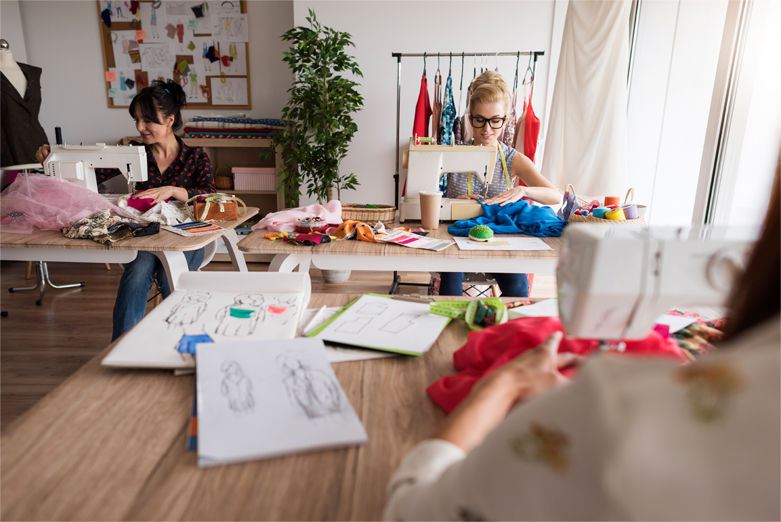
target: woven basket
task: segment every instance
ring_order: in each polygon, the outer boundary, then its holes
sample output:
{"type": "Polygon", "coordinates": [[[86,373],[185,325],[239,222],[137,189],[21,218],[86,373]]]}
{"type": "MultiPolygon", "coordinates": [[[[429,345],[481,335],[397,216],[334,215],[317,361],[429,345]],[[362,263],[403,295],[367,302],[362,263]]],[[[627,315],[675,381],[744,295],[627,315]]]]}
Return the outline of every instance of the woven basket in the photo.
{"type": "Polygon", "coordinates": [[[342,220],[356,220],[372,224],[380,221],[386,224],[394,223],[396,207],[389,205],[372,205],[378,208],[366,208],[363,204],[353,203],[347,203],[342,205],[342,220]]]}
{"type": "MultiPolygon", "coordinates": [[[[646,221],[642,216],[635,219],[617,220],[613,220],[602,218],[598,218],[591,215],[585,216],[574,214],[569,215],[568,223],[590,223],[613,224],[630,224],[645,225],[646,221]]],[[[627,193],[624,199],[624,205],[632,204],[634,193],[633,188],[630,188],[627,193]]],[[[568,189],[572,186],[568,185],[568,189]]],[[[577,199],[580,203],[580,198],[577,199]]]]}

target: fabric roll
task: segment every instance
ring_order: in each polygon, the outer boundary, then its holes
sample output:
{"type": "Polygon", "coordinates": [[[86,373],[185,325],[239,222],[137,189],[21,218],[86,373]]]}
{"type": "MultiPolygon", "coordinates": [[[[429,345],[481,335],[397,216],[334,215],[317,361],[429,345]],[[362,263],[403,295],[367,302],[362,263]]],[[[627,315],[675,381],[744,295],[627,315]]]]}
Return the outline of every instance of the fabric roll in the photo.
{"type": "Polygon", "coordinates": [[[601,194],[618,193],[627,187],[626,136],[626,106],[627,102],[626,75],[628,64],[628,41],[626,29],[628,25],[631,2],[570,2],[566,16],[561,49],[547,132],[542,174],[556,186],[563,187],[570,183],[583,194],[601,194]]]}

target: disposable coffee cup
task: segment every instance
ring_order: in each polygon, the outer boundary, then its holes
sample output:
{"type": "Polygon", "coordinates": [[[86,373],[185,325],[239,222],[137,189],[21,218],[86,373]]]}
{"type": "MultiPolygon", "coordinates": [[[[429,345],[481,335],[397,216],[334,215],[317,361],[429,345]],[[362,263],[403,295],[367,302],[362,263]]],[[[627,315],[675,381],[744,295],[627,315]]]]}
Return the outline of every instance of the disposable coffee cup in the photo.
{"type": "Polygon", "coordinates": [[[422,228],[429,230],[438,229],[439,225],[442,193],[438,191],[434,192],[419,192],[421,220],[422,228]]]}

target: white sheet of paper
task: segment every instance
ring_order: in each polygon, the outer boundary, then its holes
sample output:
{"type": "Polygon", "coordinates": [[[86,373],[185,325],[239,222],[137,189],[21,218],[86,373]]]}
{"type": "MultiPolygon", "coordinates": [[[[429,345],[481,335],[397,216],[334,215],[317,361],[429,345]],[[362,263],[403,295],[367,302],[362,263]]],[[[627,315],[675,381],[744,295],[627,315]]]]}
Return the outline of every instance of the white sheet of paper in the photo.
{"type": "Polygon", "coordinates": [[[198,345],[197,356],[198,466],[209,466],[270,457],[304,451],[366,443],[368,436],[326,359],[323,341],[316,339],[292,339],[260,343],[249,341],[198,345]]]}
{"type": "Polygon", "coordinates": [[[542,239],[534,237],[508,237],[499,235],[489,242],[480,242],[474,241],[466,237],[454,237],[459,249],[464,250],[476,251],[483,250],[516,251],[551,250],[551,247],[546,244],[542,239]]]}
{"type": "Polygon", "coordinates": [[[211,77],[209,82],[213,105],[246,105],[248,101],[247,84],[247,78],[224,78],[224,83],[222,78],[215,78],[211,77]]]}
{"type": "Polygon", "coordinates": [[[294,339],[301,315],[309,301],[310,285],[308,274],[299,274],[291,278],[288,274],[257,272],[187,272],[180,276],[178,289],[150,312],[118,341],[115,347],[102,361],[102,365],[114,367],[166,368],[177,369],[194,367],[195,359],[191,354],[179,352],[176,348],[183,335],[207,334],[216,342],[249,339],[255,340],[294,339]],[[235,317],[230,314],[230,307],[252,311],[249,318],[235,317]]]}
{"type": "MultiPolygon", "coordinates": [[[[330,363],[357,361],[390,357],[397,356],[395,353],[375,350],[356,348],[352,348],[341,346],[334,346],[326,343],[326,356],[330,363]]],[[[309,309],[305,310],[301,320],[301,324],[303,329],[299,331],[299,336],[312,331],[333,317],[342,307],[330,307],[323,310],[319,309],[309,309]]]]}
{"type": "Polygon", "coordinates": [[[672,334],[686,327],[695,322],[696,318],[692,317],[687,317],[667,314],[663,314],[656,319],[656,324],[663,324],[669,326],[669,332],[672,334]]]}
{"type": "Polygon", "coordinates": [[[511,316],[522,317],[558,317],[558,299],[549,299],[547,300],[543,300],[533,304],[510,309],[511,316]]]}
{"type": "Polygon", "coordinates": [[[363,347],[417,355],[424,353],[432,346],[448,322],[448,318],[430,313],[428,304],[397,300],[386,297],[370,295],[364,295],[315,336],[324,340],[363,347]]]}

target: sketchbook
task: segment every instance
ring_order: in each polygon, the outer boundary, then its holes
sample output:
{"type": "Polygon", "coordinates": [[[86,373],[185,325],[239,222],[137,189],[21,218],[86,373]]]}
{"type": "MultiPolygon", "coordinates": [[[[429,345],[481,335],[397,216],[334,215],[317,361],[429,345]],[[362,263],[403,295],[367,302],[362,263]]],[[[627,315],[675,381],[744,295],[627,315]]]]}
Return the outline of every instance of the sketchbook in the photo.
{"type": "Polygon", "coordinates": [[[366,443],[367,434],[337,379],[326,357],[323,341],[315,339],[296,339],[263,342],[241,341],[200,344],[197,353],[198,464],[202,467],[277,456],[285,454],[366,443]]]}
{"type": "Polygon", "coordinates": [[[418,303],[392,299],[391,297],[375,294],[365,294],[346,306],[330,320],[306,335],[332,342],[410,355],[420,355],[429,350],[448,323],[450,319],[443,316],[431,314],[427,303],[418,303]]]}
{"type": "Polygon", "coordinates": [[[215,342],[250,339],[258,341],[277,339],[289,339],[295,337],[299,322],[310,298],[311,287],[309,275],[305,273],[231,272],[187,272],[181,275],[176,290],[121,338],[102,362],[103,366],[118,367],[185,369],[195,367],[195,356],[177,349],[184,336],[194,339],[208,338],[215,342]]]}

